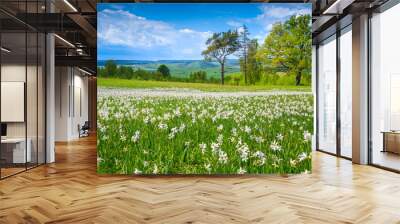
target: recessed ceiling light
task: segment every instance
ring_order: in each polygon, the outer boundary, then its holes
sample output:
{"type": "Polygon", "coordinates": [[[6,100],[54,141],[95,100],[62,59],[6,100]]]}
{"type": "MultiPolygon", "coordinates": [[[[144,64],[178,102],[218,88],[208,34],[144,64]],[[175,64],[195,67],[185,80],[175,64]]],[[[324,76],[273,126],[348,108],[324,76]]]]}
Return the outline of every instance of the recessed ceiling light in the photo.
{"type": "Polygon", "coordinates": [[[78,11],[68,0],[64,0],[64,1],[73,11],[78,12],[78,11]]]}
{"type": "Polygon", "coordinates": [[[78,67],[78,71],[79,70],[84,73],[90,76],[93,75],[87,71],[84,70],[78,67]]]}
{"type": "Polygon", "coordinates": [[[74,45],[70,42],[60,36],[56,34],[53,35],[65,43],[73,48],[75,48],[75,45],[74,45]]]}
{"type": "Polygon", "coordinates": [[[329,14],[342,14],[344,9],[353,3],[356,0],[337,0],[327,8],[322,14],[326,15],[329,14]]]}
{"type": "Polygon", "coordinates": [[[3,51],[7,53],[10,53],[12,51],[6,48],[2,47],[0,48],[2,52],[3,51]]]}

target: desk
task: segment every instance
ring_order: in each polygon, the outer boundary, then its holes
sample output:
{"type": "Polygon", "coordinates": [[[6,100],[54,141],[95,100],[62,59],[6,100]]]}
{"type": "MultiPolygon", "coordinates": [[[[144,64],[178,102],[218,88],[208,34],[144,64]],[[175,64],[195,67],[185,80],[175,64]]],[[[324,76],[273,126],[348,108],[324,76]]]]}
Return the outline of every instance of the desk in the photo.
{"type": "Polygon", "coordinates": [[[6,163],[12,163],[17,164],[22,163],[31,162],[31,147],[32,143],[31,139],[28,138],[26,142],[28,143],[26,149],[27,149],[25,152],[25,138],[4,138],[6,139],[1,139],[2,151],[2,159],[6,159],[6,163]]]}
{"type": "Polygon", "coordinates": [[[398,154],[400,154],[400,131],[384,131],[383,134],[383,151],[381,152],[390,152],[398,154]]]}

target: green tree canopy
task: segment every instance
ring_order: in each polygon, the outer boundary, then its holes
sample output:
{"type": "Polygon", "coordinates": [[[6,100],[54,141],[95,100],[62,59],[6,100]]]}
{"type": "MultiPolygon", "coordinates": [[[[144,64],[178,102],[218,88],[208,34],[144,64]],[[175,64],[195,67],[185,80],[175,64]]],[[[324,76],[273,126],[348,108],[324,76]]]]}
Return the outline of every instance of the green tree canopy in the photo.
{"type": "Polygon", "coordinates": [[[113,77],[117,75],[117,67],[116,63],[112,60],[107,60],[105,64],[104,71],[105,69],[105,76],[109,77],[113,77]]]}
{"type": "Polygon", "coordinates": [[[248,44],[248,49],[247,64],[246,68],[247,66],[248,75],[247,73],[248,79],[247,81],[251,84],[254,84],[260,80],[261,73],[262,67],[261,63],[258,59],[257,57],[257,53],[259,48],[259,43],[258,45],[257,39],[252,39],[248,44]]]}
{"type": "Polygon", "coordinates": [[[302,15],[298,16],[293,16],[288,20],[283,23],[275,23],[272,30],[265,40],[265,41],[258,54],[258,56],[265,64],[275,67],[281,67],[290,73],[295,74],[296,78],[296,85],[300,85],[301,83],[302,74],[310,74],[311,60],[311,48],[312,43],[311,30],[311,15],[302,15]]]}
{"type": "Polygon", "coordinates": [[[249,37],[250,34],[246,25],[243,24],[241,31],[239,33],[239,40],[240,46],[238,50],[238,55],[240,62],[240,67],[242,72],[244,76],[244,81],[246,85],[248,82],[248,58],[250,41],[251,41],[249,37]]]}
{"type": "Polygon", "coordinates": [[[159,66],[157,70],[160,74],[161,72],[161,74],[163,78],[167,78],[170,77],[170,71],[168,67],[165,65],[163,64],[159,66]]]}
{"type": "Polygon", "coordinates": [[[238,50],[240,46],[239,37],[237,30],[230,30],[226,32],[215,33],[206,41],[207,47],[202,53],[206,61],[210,61],[215,60],[220,64],[221,68],[221,84],[224,85],[224,76],[225,70],[224,66],[226,61],[226,57],[234,53],[238,50]]]}
{"type": "Polygon", "coordinates": [[[198,71],[194,72],[191,72],[189,76],[189,80],[193,81],[194,82],[205,82],[207,79],[207,73],[204,71],[198,71]]]}

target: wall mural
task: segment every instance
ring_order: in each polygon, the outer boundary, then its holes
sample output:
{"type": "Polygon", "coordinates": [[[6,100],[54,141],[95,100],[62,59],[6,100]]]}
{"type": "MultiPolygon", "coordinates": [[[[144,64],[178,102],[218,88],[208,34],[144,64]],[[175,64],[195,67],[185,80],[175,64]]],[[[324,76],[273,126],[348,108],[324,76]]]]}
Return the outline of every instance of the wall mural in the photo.
{"type": "Polygon", "coordinates": [[[98,173],[105,174],[149,175],[172,174],[284,174],[307,173],[311,171],[311,144],[313,129],[313,98],[311,91],[311,4],[273,4],[263,3],[241,4],[138,4],[104,3],[98,5],[98,162],[98,173]]]}

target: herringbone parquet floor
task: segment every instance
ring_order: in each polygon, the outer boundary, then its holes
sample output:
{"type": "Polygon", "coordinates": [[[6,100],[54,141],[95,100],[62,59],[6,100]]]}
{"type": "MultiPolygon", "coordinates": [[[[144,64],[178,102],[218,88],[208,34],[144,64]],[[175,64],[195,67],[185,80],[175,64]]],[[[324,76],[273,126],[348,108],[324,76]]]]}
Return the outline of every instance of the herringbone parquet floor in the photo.
{"type": "Polygon", "coordinates": [[[320,153],[315,153],[313,159],[313,173],[309,175],[301,175],[286,177],[277,176],[209,177],[147,177],[101,176],[96,175],[96,142],[93,137],[68,144],[57,144],[56,164],[43,166],[4,180],[0,182],[0,223],[214,223],[374,223],[400,223],[400,175],[368,166],[353,165],[348,161],[320,153]]]}

